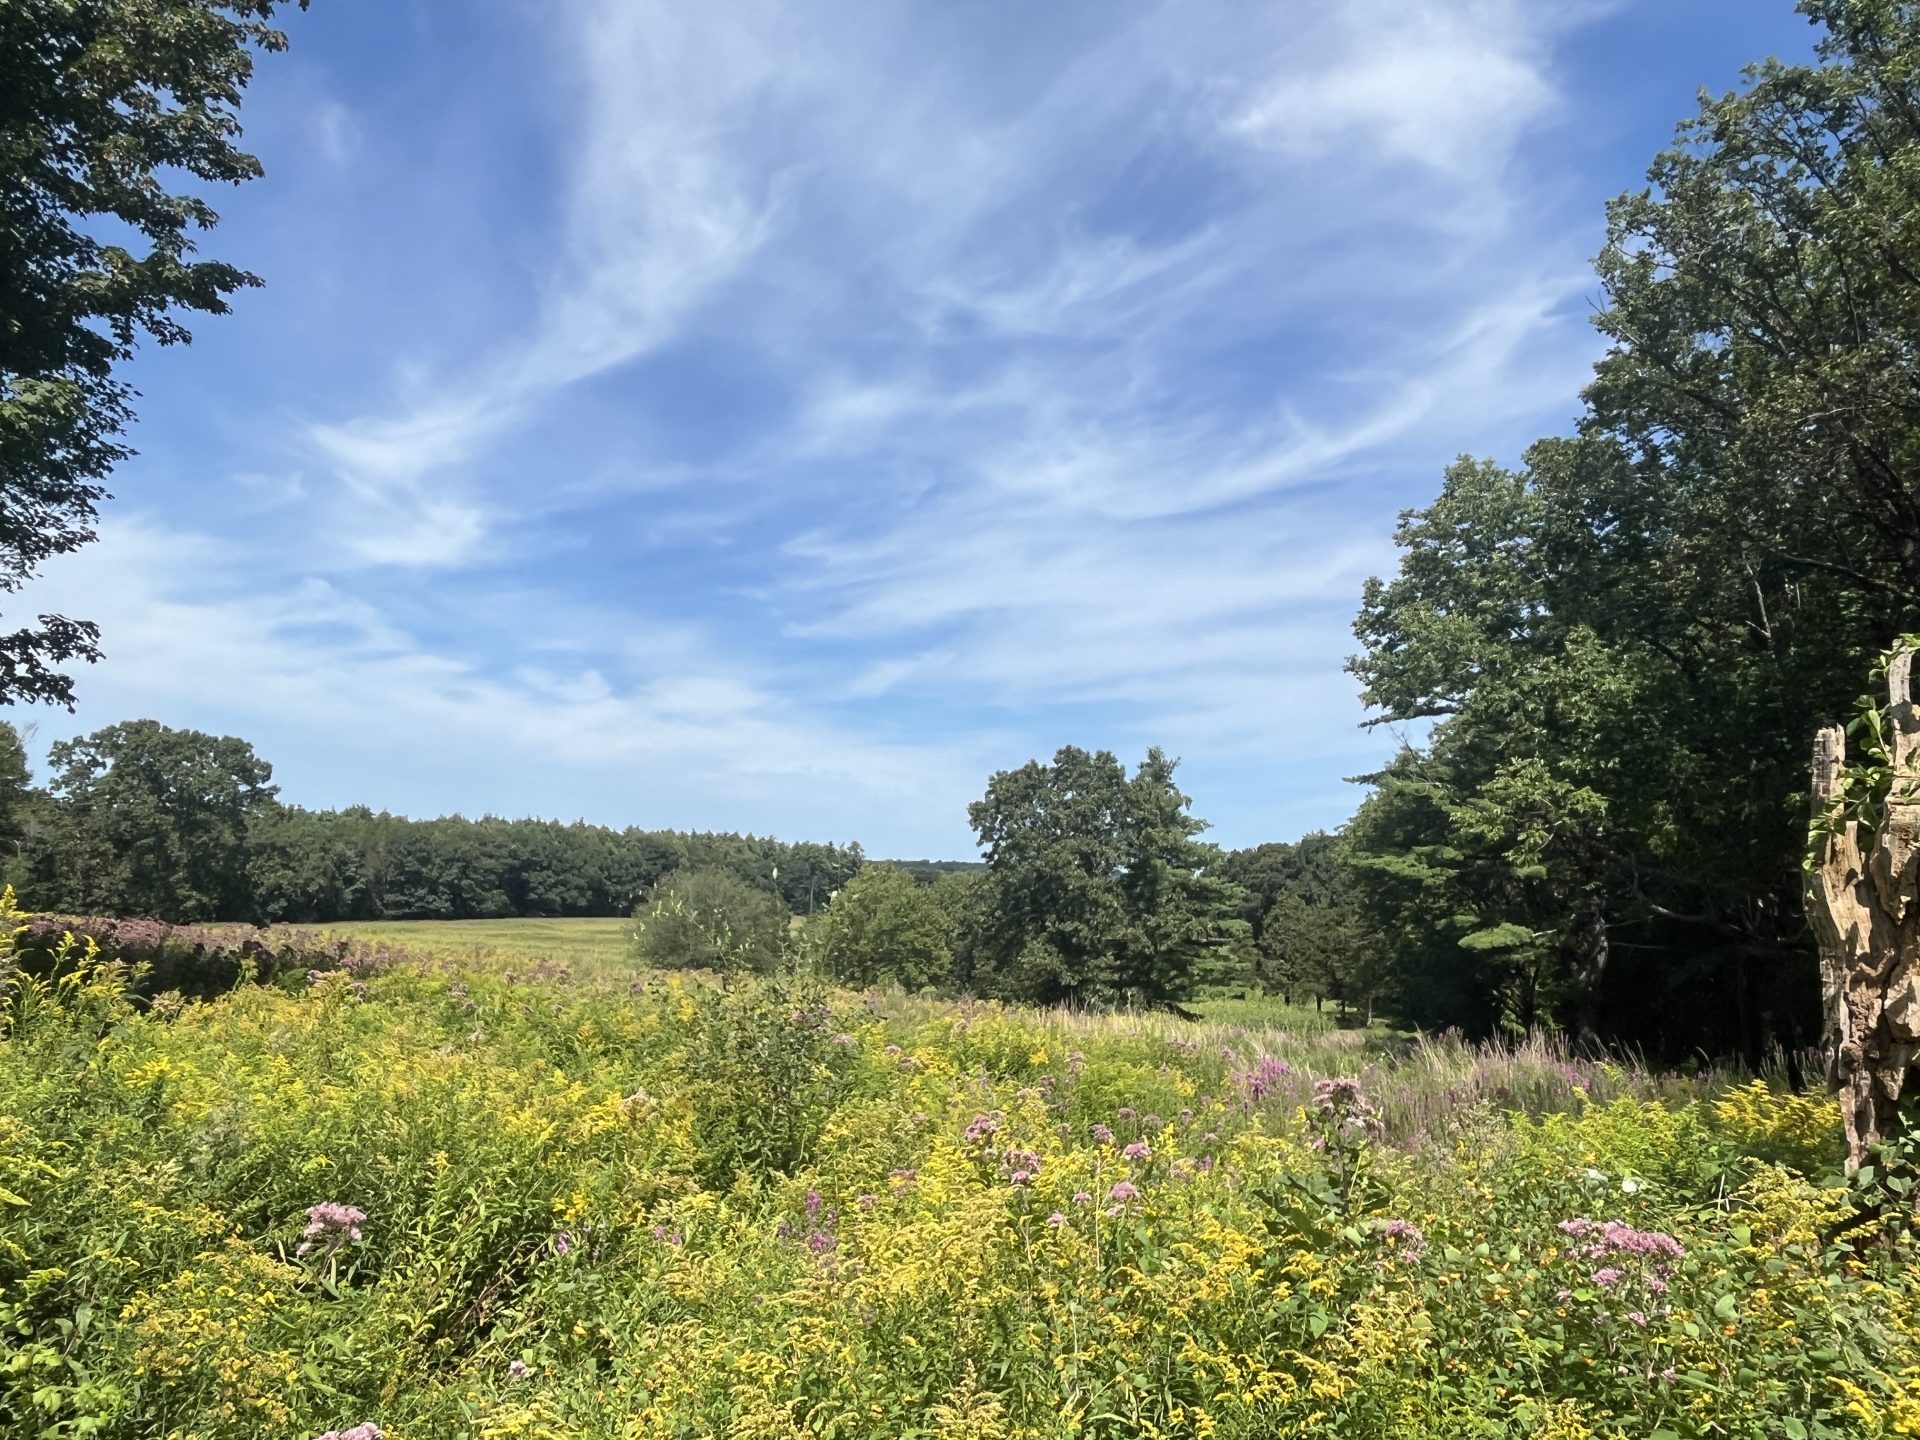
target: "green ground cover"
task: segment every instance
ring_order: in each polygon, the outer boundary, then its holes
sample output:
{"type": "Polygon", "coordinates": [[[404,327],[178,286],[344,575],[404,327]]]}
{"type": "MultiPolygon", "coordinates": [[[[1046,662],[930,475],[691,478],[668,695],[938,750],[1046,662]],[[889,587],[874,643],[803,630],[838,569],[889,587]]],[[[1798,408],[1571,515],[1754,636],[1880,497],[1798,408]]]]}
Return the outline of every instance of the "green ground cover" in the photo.
{"type": "Polygon", "coordinates": [[[530,964],[475,943],[401,958],[349,946],[198,1003],[157,994],[102,957],[35,951],[0,969],[0,1434],[138,1440],[385,1435],[386,1440],[665,1440],[669,1437],[1358,1437],[1875,1437],[1920,1434],[1920,1272],[1907,1232],[1884,1220],[1839,1240],[1857,1198],[1831,1181],[1839,1129],[1832,1104],[1709,1073],[1662,1077],[1536,1044],[1500,1049],[1333,1027],[1300,1034],[1257,1018],[1068,1014],[738,980],[730,989],[608,965],[530,964]]]}
{"type": "Polygon", "coordinates": [[[490,920],[439,920],[340,922],[323,927],[326,932],[361,941],[461,953],[476,952],[549,960],[578,965],[623,965],[627,955],[627,934],[632,922],[624,917],[586,917],[582,918],[509,918],[490,920]]]}

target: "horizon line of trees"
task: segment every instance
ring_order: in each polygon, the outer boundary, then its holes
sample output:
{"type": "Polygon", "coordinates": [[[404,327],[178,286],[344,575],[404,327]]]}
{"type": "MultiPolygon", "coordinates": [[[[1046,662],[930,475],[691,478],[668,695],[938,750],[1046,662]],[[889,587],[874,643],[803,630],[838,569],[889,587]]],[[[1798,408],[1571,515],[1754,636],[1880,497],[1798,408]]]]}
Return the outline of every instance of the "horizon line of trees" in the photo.
{"type": "Polygon", "coordinates": [[[1230,852],[1196,838],[1206,827],[1173,782],[1177,762],[1153,749],[1132,774],[1113,754],[1063,747],[1048,765],[1037,761],[993,776],[970,814],[983,859],[868,863],[861,846],[502,817],[413,819],[361,806],[322,812],[280,802],[269,765],[247,742],[138,719],[50,746],[47,784],[34,787],[18,732],[0,722],[0,832],[6,876],[36,911],[170,921],[325,924],[338,921],[637,915],[645,938],[639,953],[654,964],[766,971],[793,960],[790,916],[819,916],[809,953],[846,983],[886,983],[1048,1003],[1177,1003],[1198,993],[1262,991],[1369,1006],[1385,986],[1345,900],[1336,839],[1322,834],[1230,852]]]}
{"type": "Polygon", "coordinates": [[[418,820],[361,805],[325,812],[282,803],[271,781],[272,769],[246,742],[138,719],[50,746],[48,785],[35,788],[17,731],[0,722],[0,834],[7,877],[35,909],[66,913],[151,917],[168,921],[321,924],[340,921],[630,915],[664,876],[684,868],[724,869],[798,914],[814,912],[866,862],[859,843],[786,842],[756,835],[608,827],[580,821],[450,816],[418,820]]]}

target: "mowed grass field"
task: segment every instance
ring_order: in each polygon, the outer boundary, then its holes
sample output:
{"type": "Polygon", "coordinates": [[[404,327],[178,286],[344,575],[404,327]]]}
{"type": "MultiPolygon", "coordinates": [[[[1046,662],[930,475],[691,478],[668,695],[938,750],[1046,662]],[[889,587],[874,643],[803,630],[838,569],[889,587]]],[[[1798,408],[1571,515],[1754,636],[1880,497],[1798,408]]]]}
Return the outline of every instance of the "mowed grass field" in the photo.
{"type": "MultiPolygon", "coordinates": [[[[632,921],[624,917],[589,917],[343,922],[323,927],[326,933],[416,951],[434,951],[528,961],[551,960],[588,971],[633,965],[627,940],[632,921]]],[[[1192,1000],[1184,1008],[1209,1022],[1256,1031],[1283,1031],[1294,1036],[1320,1034],[1336,1029],[1363,1029],[1356,1015],[1340,1016],[1332,1005],[1286,1004],[1277,995],[1192,1000]]],[[[805,925],[804,917],[794,917],[795,930],[805,925]]],[[[1372,1029],[1384,1034],[1389,1028],[1380,1022],[1372,1029]]]]}
{"type": "Polygon", "coordinates": [[[437,920],[344,922],[324,927],[327,933],[414,950],[428,950],[521,957],[531,960],[549,960],[585,968],[624,964],[628,958],[628,931],[632,921],[624,917],[588,917],[580,918],[513,918],[493,920],[437,920]]]}

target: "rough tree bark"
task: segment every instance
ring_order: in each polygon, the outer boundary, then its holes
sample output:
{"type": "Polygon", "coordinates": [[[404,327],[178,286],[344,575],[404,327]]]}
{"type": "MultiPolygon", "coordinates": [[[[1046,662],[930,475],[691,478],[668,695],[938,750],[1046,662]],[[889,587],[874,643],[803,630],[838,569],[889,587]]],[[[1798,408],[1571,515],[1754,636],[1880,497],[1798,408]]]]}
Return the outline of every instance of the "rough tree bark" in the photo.
{"type": "MultiPolygon", "coordinates": [[[[1888,741],[1894,767],[1884,823],[1864,854],[1857,819],[1839,817],[1816,838],[1806,889],[1806,909],[1820,949],[1829,1087],[1841,1098],[1849,1174],[1864,1162],[1870,1145],[1899,1132],[1899,1101],[1910,1069],[1920,1055],[1920,709],[1911,697],[1915,652],[1906,649],[1894,656],[1888,670],[1892,721],[1888,741]]],[[[1831,815],[1841,806],[1846,732],[1833,725],[1819,732],[1814,745],[1812,796],[1816,815],[1831,815]]]]}

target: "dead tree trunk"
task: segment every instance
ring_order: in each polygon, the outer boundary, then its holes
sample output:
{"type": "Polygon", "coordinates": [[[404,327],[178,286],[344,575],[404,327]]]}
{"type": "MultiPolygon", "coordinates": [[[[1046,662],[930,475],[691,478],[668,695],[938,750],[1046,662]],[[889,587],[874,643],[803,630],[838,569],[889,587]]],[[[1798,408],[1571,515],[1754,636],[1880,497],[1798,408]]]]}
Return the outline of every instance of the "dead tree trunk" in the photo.
{"type": "Polygon", "coordinates": [[[1816,837],[1806,887],[1806,907],[1820,950],[1829,1088],[1840,1097],[1850,1173],[1863,1163],[1871,1144],[1898,1133],[1900,1097],[1910,1069],[1920,1055],[1920,709],[1912,699],[1913,651],[1895,654],[1888,669],[1893,720],[1887,737],[1893,772],[1882,824],[1864,853],[1859,819],[1838,812],[1844,804],[1845,731],[1836,725],[1820,731],[1814,745],[1812,795],[1815,814],[1832,820],[1816,837]]]}

